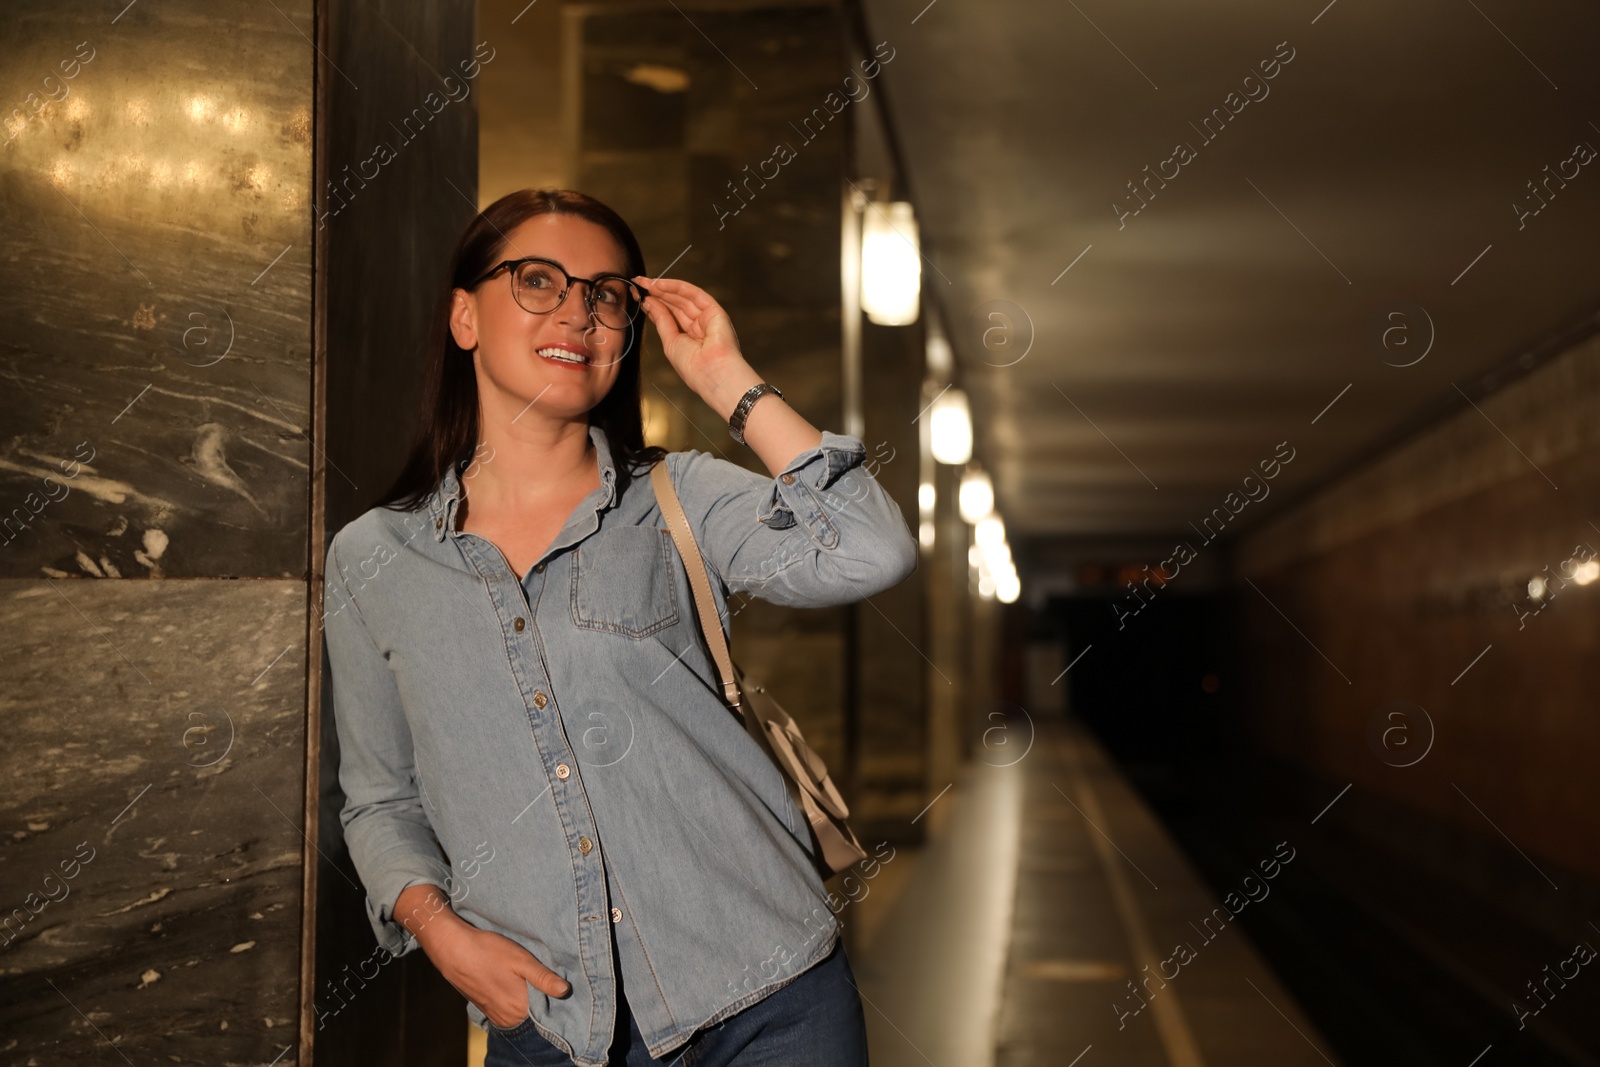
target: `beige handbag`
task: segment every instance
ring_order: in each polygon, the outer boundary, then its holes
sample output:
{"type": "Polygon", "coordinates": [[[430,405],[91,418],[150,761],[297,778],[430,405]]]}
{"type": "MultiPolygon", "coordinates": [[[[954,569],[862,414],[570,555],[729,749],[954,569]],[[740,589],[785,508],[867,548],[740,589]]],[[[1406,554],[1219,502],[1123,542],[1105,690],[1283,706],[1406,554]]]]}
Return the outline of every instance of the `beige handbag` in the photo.
{"type": "Polygon", "coordinates": [[[730,710],[742,715],[746,728],[782,772],[792,800],[805,814],[813,835],[813,859],[825,879],[868,856],[846,821],[850,812],[820,757],[806,743],[796,723],[762,686],[747,683],[740,668],[732,660],[701,555],[664,461],[654,465],[650,474],[659,504],[690,580],[701,630],[713,656],[730,710]]]}

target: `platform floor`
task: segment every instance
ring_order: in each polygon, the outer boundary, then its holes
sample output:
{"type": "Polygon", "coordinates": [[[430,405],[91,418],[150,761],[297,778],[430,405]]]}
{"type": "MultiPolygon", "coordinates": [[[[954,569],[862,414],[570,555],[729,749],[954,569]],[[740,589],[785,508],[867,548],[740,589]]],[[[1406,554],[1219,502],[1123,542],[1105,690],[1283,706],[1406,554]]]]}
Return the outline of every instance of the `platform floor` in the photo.
{"type": "Polygon", "coordinates": [[[1237,895],[1224,900],[1203,883],[1156,819],[1083,728],[1070,721],[1032,722],[1031,745],[1014,723],[1006,747],[985,750],[928,810],[929,843],[917,850],[901,849],[868,884],[868,895],[841,913],[853,929],[852,960],[866,1008],[874,1067],[1221,1067],[1340,1067],[1333,1051],[1260,958],[1230,913],[1273,907],[1272,878],[1293,866],[1297,842],[1263,841],[1256,865],[1237,872],[1237,895]]]}

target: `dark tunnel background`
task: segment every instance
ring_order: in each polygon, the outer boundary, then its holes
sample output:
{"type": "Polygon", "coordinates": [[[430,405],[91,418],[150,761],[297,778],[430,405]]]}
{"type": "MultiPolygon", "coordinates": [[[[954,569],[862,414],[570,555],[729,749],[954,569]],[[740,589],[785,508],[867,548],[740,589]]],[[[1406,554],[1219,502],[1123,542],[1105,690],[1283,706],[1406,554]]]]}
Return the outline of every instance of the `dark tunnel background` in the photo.
{"type": "Polygon", "coordinates": [[[1068,675],[1072,713],[1093,731],[1218,897],[1238,889],[1238,875],[1280,840],[1317,846],[1297,849],[1298,864],[1269,884],[1270,907],[1243,907],[1237,921],[1347,1063],[1460,1067],[1459,1048],[1515,1045],[1518,1064],[1541,1067],[1594,1064],[1591,1050],[1600,1049],[1600,1020],[1580,998],[1556,999],[1540,1018],[1552,1027],[1518,1031],[1485,974],[1536,973],[1567,950],[1488,900],[1479,899],[1418,867],[1407,867],[1329,824],[1308,823],[1340,786],[1310,779],[1252,747],[1239,719],[1249,662],[1240,646],[1235,596],[1158,590],[1138,616],[1119,620],[1109,595],[1056,597],[1032,621],[1031,638],[1064,641],[1069,659],[1090,650],[1068,675]]]}

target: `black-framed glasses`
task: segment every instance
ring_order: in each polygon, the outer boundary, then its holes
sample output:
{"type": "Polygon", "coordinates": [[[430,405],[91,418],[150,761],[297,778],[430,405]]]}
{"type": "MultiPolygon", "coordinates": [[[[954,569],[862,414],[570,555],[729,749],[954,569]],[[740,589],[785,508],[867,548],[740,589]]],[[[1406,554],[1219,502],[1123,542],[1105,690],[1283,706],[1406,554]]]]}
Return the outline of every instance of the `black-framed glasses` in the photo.
{"type": "Polygon", "coordinates": [[[511,279],[513,298],[520,307],[533,314],[549,314],[562,305],[574,283],[583,283],[585,304],[590,317],[601,325],[614,330],[627,329],[637,317],[648,290],[622,275],[606,273],[591,279],[572,276],[557,262],[538,256],[503,261],[473,281],[468,288],[475,288],[503,270],[507,270],[511,279]]]}

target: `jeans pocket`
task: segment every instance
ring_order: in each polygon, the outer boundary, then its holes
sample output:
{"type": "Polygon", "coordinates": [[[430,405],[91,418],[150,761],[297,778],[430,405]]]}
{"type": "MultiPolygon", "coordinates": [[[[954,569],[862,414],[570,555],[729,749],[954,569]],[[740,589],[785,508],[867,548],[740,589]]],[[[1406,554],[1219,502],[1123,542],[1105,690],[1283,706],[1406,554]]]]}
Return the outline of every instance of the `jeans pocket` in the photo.
{"type": "Polygon", "coordinates": [[[521,1021],[509,1027],[501,1027],[486,1018],[486,1022],[491,1032],[509,1038],[514,1037],[533,1027],[534,1022],[531,1013],[521,1021]]]}
{"type": "Polygon", "coordinates": [[[483,1067],[571,1067],[572,1059],[542,1035],[536,1028],[531,1016],[512,1028],[500,1028],[489,1022],[489,1037],[483,1067]]]}
{"type": "Polygon", "coordinates": [[[574,626],[613,633],[638,640],[679,622],[675,575],[670,565],[673,548],[666,529],[634,526],[603,530],[576,547],[571,565],[571,615],[574,626]]]}

